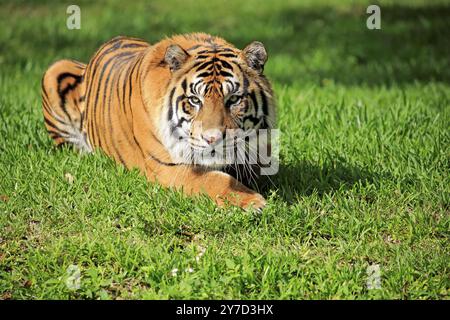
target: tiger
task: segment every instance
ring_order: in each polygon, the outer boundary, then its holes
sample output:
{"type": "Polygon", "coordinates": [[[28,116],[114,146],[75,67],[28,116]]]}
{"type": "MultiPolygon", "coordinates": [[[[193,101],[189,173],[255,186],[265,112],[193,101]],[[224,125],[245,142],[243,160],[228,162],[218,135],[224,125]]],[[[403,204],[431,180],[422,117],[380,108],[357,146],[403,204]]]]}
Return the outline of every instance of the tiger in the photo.
{"type": "Polygon", "coordinates": [[[263,210],[267,200],[250,186],[249,178],[239,177],[231,172],[239,172],[238,165],[221,165],[207,158],[192,161],[193,155],[212,148],[227,139],[227,131],[232,130],[273,129],[275,121],[275,101],[271,84],[263,72],[268,56],[266,49],[261,42],[253,41],[241,51],[222,38],[204,33],[192,33],[167,37],[152,45],[143,39],[123,36],[115,37],[101,46],[87,64],[70,59],[58,60],[47,68],[42,79],[42,105],[45,126],[50,137],[56,145],[71,144],[83,152],[91,153],[99,149],[105,154],[129,169],[136,168],[150,181],[178,190],[189,196],[206,194],[220,207],[232,205],[247,209],[263,210]]]}

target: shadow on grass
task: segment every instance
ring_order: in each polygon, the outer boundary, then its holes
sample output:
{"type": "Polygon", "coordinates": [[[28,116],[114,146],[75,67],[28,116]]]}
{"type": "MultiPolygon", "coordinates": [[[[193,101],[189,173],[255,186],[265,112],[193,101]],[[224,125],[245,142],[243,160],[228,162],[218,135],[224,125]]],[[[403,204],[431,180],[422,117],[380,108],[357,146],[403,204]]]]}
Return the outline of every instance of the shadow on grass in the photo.
{"type": "Polygon", "coordinates": [[[362,187],[371,184],[376,184],[378,179],[382,178],[381,176],[355,166],[350,165],[344,162],[338,161],[321,166],[307,160],[303,160],[294,164],[286,165],[280,165],[279,171],[276,175],[268,177],[262,177],[260,190],[265,197],[269,196],[270,189],[276,189],[283,200],[290,204],[297,202],[298,197],[316,194],[320,197],[342,190],[349,190],[359,183],[362,187]]]}

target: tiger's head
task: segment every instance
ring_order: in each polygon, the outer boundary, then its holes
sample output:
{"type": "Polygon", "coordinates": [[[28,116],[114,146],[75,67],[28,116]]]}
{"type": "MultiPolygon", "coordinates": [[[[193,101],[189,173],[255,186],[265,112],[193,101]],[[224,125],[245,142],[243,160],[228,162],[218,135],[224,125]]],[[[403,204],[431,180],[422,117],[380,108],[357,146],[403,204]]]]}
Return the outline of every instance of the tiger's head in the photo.
{"type": "Polygon", "coordinates": [[[231,131],[241,136],[248,132],[261,129],[271,129],[275,120],[275,113],[271,85],[263,74],[264,66],[267,60],[267,51],[261,42],[251,42],[244,50],[239,50],[220,38],[210,37],[184,48],[176,43],[170,44],[165,51],[164,60],[166,67],[170,69],[171,76],[167,93],[164,100],[163,114],[160,128],[163,133],[163,143],[174,161],[216,168],[224,167],[223,158],[218,161],[218,157],[213,155],[219,150],[228,154],[230,143],[231,131]]]}

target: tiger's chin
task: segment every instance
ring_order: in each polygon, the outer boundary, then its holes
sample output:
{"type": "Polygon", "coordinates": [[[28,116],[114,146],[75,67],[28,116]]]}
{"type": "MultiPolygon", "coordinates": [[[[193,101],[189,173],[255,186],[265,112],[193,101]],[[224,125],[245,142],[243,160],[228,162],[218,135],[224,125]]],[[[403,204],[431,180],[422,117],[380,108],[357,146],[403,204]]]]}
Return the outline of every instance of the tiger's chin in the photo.
{"type": "Polygon", "coordinates": [[[193,166],[203,170],[222,170],[226,167],[231,164],[233,164],[229,162],[232,161],[232,153],[223,150],[222,146],[212,147],[201,147],[193,145],[187,143],[183,145],[177,145],[177,147],[170,150],[171,157],[173,162],[177,163],[181,163],[193,166]]]}
{"type": "Polygon", "coordinates": [[[225,157],[217,152],[213,149],[207,148],[192,148],[190,153],[190,157],[188,159],[184,159],[185,163],[206,168],[212,170],[210,169],[218,170],[222,169],[227,165],[225,157]]]}

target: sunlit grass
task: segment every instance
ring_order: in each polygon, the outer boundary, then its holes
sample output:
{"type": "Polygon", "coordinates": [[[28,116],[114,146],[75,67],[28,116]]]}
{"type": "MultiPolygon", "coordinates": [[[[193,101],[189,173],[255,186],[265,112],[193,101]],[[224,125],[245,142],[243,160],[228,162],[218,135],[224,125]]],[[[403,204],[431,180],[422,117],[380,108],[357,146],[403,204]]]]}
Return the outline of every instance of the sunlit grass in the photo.
{"type": "Polygon", "coordinates": [[[124,6],[118,1],[95,3],[81,0],[82,28],[78,32],[65,27],[65,6],[48,1],[0,3],[0,299],[97,298],[303,299],[332,298],[358,299],[373,298],[441,299],[449,297],[449,95],[449,8],[438,2],[415,1],[411,6],[405,2],[382,2],[382,30],[370,31],[365,28],[367,2],[343,1],[172,1],[133,1],[124,6]],[[264,42],[270,55],[265,74],[273,81],[278,103],[278,124],[281,130],[281,171],[264,190],[269,205],[260,216],[236,208],[218,209],[205,197],[191,198],[149,183],[136,171],[129,172],[100,154],[83,156],[68,148],[55,149],[44,129],[39,93],[41,76],[49,63],[62,57],[87,61],[101,43],[118,34],[142,37],[154,43],[168,34],[201,31],[221,35],[241,48],[254,39],[264,42]],[[381,271],[381,289],[367,290],[367,267],[377,263],[381,271]],[[77,265],[81,272],[80,288],[72,291],[66,285],[67,267],[77,265]]]}

